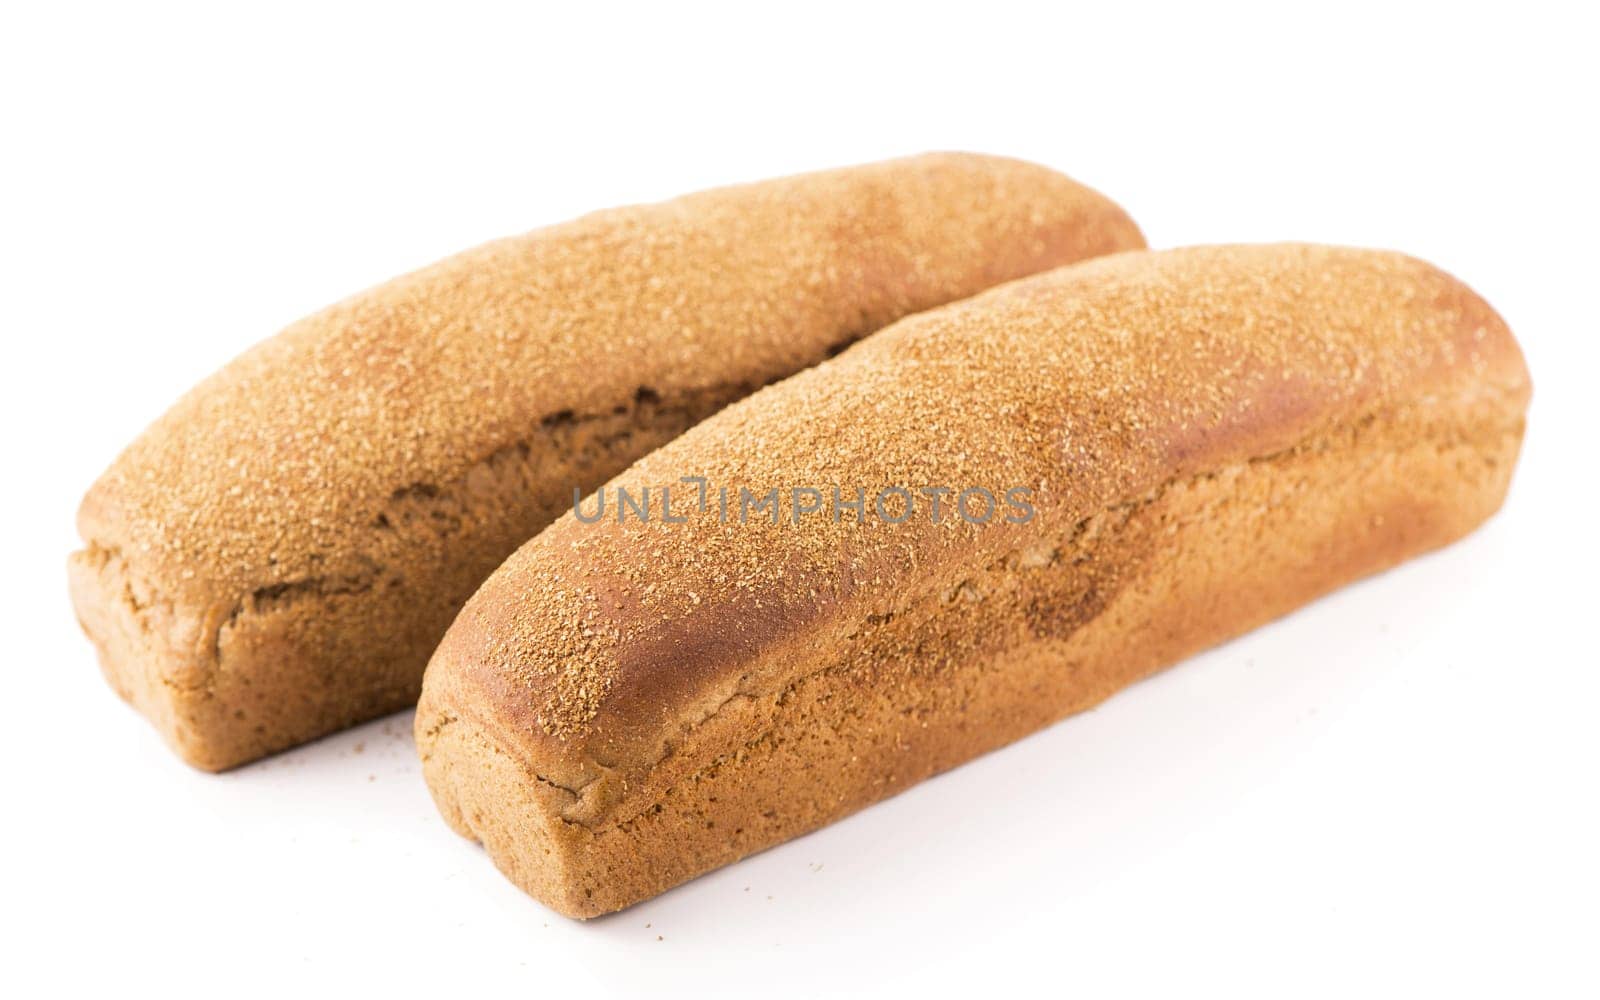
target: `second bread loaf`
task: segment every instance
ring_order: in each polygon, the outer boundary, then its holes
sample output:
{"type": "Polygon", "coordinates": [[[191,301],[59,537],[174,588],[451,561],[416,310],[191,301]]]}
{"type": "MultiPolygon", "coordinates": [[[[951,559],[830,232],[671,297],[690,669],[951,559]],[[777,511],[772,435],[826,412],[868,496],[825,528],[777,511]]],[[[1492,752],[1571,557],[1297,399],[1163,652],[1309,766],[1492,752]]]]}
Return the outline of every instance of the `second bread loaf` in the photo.
{"type": "Polygon", "coordinates": [[[426,778],[443,814],[525,889],[566,915],[589,916],[631,904],[705,871],[814,828],[1097,702],[1163,665],[1285,613],[1328,590],[1464,535],[1500,505],[1517,456],[1530,384],[1515,340],[1486,303],[1445,273],[1397,254],[1305,246],[1262,246],[1122,254],[1040,275],[902,322],[829,362],[726,409],[609,483],[604,517],[594,496],[523,547],[469,602],[430,663],[415,726],[426,778]],[[649,522],[616,503],[623,488],[636,504],[650,494],[649,522]]]}
{"type": "Polygon", "coordinates": [[[195,388],[132,444],[86,495],[77,520],[85,546],[69,562],[74,604],[112,685],[150,719],[190,764],[219,770],[413,703],[428,656],[462,602],[502,559],[569,505],[574,487],[587,491],[730,401],[806,367],[892,320],[1064,262],[1142,245],[1137,229],[1114,203],[1050,170],[1010,160],[956,154],[932,155],[703,193],[662,204],[620,209],[483,246],[352,298],[285,329],[195,388]]]}

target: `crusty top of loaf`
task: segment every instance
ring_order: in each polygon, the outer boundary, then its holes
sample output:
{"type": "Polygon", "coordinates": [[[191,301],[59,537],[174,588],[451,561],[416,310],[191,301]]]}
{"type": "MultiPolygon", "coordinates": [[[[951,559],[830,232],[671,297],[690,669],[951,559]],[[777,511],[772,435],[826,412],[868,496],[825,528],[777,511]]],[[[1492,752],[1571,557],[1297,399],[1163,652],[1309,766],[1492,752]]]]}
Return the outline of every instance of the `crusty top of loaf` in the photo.
{"type": "Polygon", "coordinates": [[[1300,245],[1195,248],[1115,255],[1013,283],[962,302],[903,320],[829,361],[735,404],[634,465],[607,488],[675,484],[682,475],[699,475],[733,488],[866,487],[939,485],[1032,488],[1040,522],[1022,526],[917,516],[901,525],[838,523],[815,513],[795,523],[718,524],[716,513],[676,507],[690,523],[580,522],[569,513],[518,551],[471,599],[430,664],[425,691],[454,688],[449,704],[477,711],[516,740],[538,774],[577,788],[605,767],[631,780],[668,752],[674,740],[736,692],[773,690],[782,673],[844,638],[865,616],[893,610],[897,596],[953,559],[979,567],[1053,525],[1071,522],[1172,479],[1291,447],[1319,428],[1433,398],[1468,398],[1519,415],[1530,387],[1518,347],[1498,315],[1467,287],[1426,263],[1394,253],[1300,245]]]}
{"type": "Polygon", "coordinates": [[[900,317],[1060,263],[1143,244],[1136,227],[1114,203],[1052,171],[1013,160],[965,154],[936,154],[699,193],[662,204],[611,210],[472,250],[338,303],[260,344],[193,389],[128,448],[87,494],[78,518],[83,538],[119,551],[176,598],[212,603],[266,585],[358,569],[363,537],[384,500],[409,487],[453,481],[497,451],[525,439],[555,414],[611,413],[642,389],[664,395],[716,385],[759,385],[823,359],[829,350],[900,317]]]}

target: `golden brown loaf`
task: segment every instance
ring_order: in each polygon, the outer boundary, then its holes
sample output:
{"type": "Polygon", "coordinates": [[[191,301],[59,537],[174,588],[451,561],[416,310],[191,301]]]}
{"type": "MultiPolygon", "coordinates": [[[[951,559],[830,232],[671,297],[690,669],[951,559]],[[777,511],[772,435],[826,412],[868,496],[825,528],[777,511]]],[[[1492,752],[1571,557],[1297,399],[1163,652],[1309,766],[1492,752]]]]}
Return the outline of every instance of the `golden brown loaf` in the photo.
{"type": "MultiPolygon", "coordinates": [[[[1331,589],[1462,536],[1499,507],[1518,453],[1530,384],[1516,343],[1498,316],[1466,287],[1425,263],[1392,253],[1285,244],[1120,254],[1027,279],[901,322],[830,361],[730,407],[634,465],[605,489],[672,488],[674,522],[564,517],[519,550],[470,600],[431,661],[415,726],[427,780],[443,815],[524,889],[560,912],[581,918],[628,906],[703,872],[810,830],[1097,702],[1155,669],[1276,617],[1331,589]],[[830,510],[834,485],[847,500],[889,487],[1030,488],[1031,520],[1012,507],[982,526],[947,514],[935,524],[928,493],[900,525],[830,510]],[[782,493],[781,524],[760,515],[721,522],[717,488],[782,493]],[[796,486],[824,492],[824,511],[793,516],[796,486]],[[680,476],[705,476],[711,498],[703,512],[680,476]]],[[[891,495],[886,514],[903,515],[903,499],[891,495]]]]}
{"type": "Polygon", "coordinates": [[[463,601],[509,553],[570,505],[574,487],[586,492],[726,403],[811,364],[894,319],[1066,261],[1144,245],[1134,224],[1109,200],[1043,167],[976,155],[931,155],[702,193],[662,204],[614,210],[470,251],[342,302],[262,343],[195,388],[139,438],[89,491],[78,517],[85,548],[70,560],[74,603],[112,685],[152,720],[186,761],[221,770],[414,702],[427,658],[463,601]]]}

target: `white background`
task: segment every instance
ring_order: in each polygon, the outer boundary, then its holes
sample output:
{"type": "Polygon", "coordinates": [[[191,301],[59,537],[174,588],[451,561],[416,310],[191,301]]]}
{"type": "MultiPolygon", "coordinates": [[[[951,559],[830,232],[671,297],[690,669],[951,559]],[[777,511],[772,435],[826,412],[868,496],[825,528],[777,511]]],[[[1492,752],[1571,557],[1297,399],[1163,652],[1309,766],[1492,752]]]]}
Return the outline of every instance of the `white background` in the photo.
{"type": "Polygon", "coordinates": [[[270,4],[251,14],[145,5],[7,5],[0,19],[0,310],[6,473],[3,908],[4,977],[47,989],[87,983],[115,993],[225,996],[296,988],[429,990],[771,996],[883,991],[985,996],[1015,987],[1106,995],[1597,995],[1600,985],[1595,489],[1597,33],[1584,8],[1517,3],[1494,15],[1383,4],[970,7],[746,4],[711,12],[666,3],[631,11],[553,12],[270,4]],[[1104,706],[831,827],[605,920],[574,924],[522,896],[433,815],[402,715],[219,777],[188,771],[103,684],[67,605],[64,568],[77,498],[119,449],[187,387],[257,339],[343,295],[477,242],[617,203],[939,147],[1014,154],[1059,168],[1121,200],[1156,245],[1291,238],[1401,248],[1445,266],[1488,296],[1523,340],[1537,387],[1524,458],[1506,510],[1467,542],[1361,585],[1128,691],[1104,706]]]}

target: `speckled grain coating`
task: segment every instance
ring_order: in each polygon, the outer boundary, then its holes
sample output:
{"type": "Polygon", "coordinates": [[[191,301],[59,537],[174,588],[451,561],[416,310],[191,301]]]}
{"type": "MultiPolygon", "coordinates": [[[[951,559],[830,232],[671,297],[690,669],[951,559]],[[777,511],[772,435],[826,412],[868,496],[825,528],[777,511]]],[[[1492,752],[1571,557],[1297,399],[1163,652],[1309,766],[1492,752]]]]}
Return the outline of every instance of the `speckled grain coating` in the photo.
{"type": "Polygon", "coordinates": [[[258,345],[190,392],[128,448],[88,493],[78,517],[85,548],[70,560],[74,604],[111,684],[154,722],[184,759],[206,769],[223,769],[414,702],[428,655],[471,590],[518,545],[568,507],[574,486],[589,490],[726,403],[811,364],[892,320],[1064,262],[1143,245],[1137,229],[1114,203],[1052,171],[1013,160],[962,154],[937,154],[696,194],[662,204],[614,210],[475,249],[342,302],[258,345]]]}
{"type": "Polygon", "coordinates": [[[1385,252],[1281,244],[1120,254],[1035,277],[902,321],[835,358],[732,406],[636,464],[612,483],[638,491],[692,474],[761,493],[771,486],[1031,486],[1036,516],[1022,524],[914,517],[898,527],[811,515],[795,523],[719,523],[714,503],[684,524],[563,518],[519,550],[469,601],[431,661],[415,726],[426,777],[444,816],[523,888],[562,913],[583,918],[627,906],[710,869],[807,831],[1095,703],[1160,667],[1282,614],[1331,589],[1462,536],[1500,505],[1518,453],[1530,386],[1518,347],[1500,318],[1472,291],[1424,262],[1385,252]]]}

